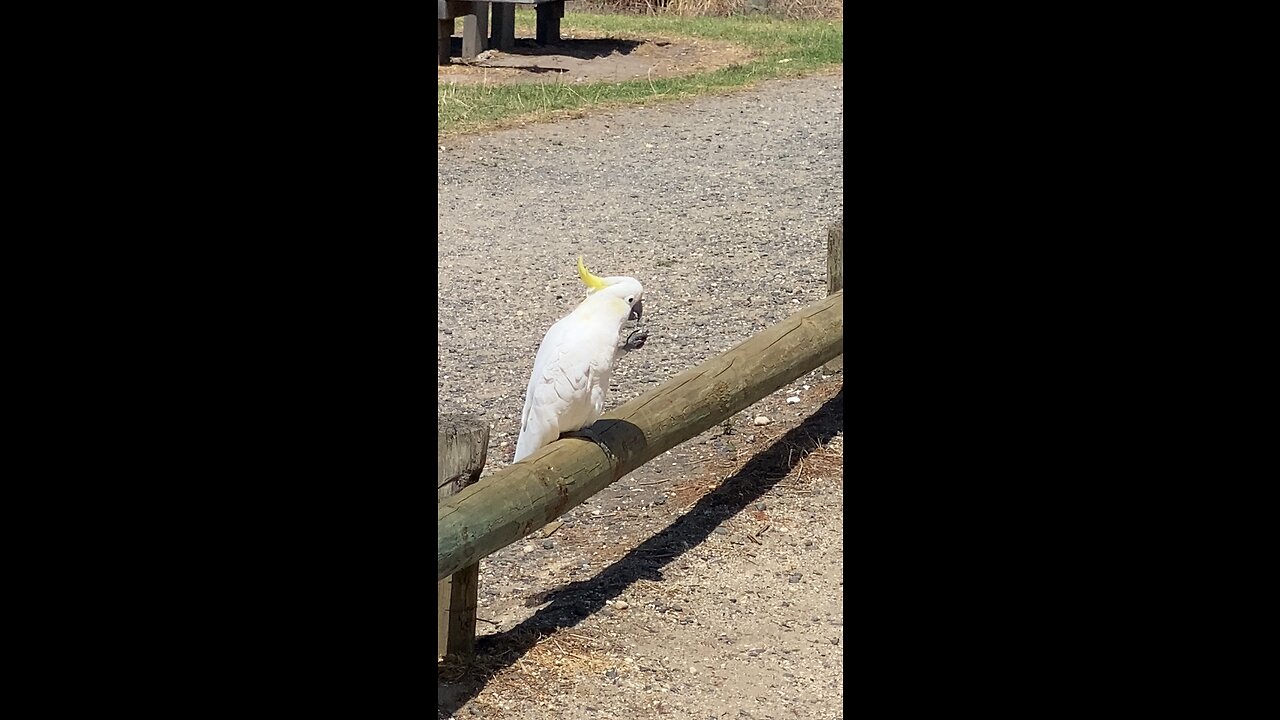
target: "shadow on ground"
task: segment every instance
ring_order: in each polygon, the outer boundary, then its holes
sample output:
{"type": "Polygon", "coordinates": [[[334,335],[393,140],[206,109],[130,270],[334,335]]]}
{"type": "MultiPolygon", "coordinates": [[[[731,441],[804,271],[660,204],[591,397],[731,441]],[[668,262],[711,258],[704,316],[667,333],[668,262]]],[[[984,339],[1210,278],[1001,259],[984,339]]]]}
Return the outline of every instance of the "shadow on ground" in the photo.
{"type": "Polygon", "coordinates": [[[563,39],[551,45],[540,46],[532,39],[517,39],[514,48],[507,52],[513,55],[562,55],[586,60],[605,57],[615,54],[628,55],[645,41],[607,38],[605,39],[563,39]]]}
{"type": "MultiPolygon", "coordinates": [[[[645,42],[641,40],[632,40],[607,38],[585,39],[563,39],[550,45],[538,45],[533,38],[516,38],[513,49],[502,52],[508,55],[517,55],[537,57],[555,55],[587,60],[606,57],[616,54],[621,55],[628,55],[645,42]]],[[[451,57],[456,60],[462,56],[462,37],[451,37],[451,57]]],[[[658,42],[660,46],[670,43],[658,42]]]]}
{"type": "MultiPolygon", "coordinates": [[[[705,540],[722,521],[746,508],[788,475],[792,467],[836,436],[843,428],[843,388],[803,422],[746,463],[741,470],[699,500],[689,512],[590,579],[569,583],[539,596],[538,601],[551,603],[512,629],[477,639],[477,664],[456,683],[439,686],[438,711],[451,715],[478,694],[492,676],[518,661],[543,635],[580,623],[638,580],[662,581],[662,568],[705,540]]],[[[446,682],[438,669],[438,683],[446,682]]]]}

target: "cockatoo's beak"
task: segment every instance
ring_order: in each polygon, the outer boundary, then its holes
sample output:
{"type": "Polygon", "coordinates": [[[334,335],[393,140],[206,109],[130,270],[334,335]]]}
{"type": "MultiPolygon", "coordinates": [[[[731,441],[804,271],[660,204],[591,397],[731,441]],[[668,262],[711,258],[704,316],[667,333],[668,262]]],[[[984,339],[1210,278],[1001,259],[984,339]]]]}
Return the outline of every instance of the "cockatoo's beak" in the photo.
{"type": "Polygon", "coordinates": [[[633,305],[629,318],[637,321],[641,321],[643,310],[643,301],[639,300],[633,305]]]}

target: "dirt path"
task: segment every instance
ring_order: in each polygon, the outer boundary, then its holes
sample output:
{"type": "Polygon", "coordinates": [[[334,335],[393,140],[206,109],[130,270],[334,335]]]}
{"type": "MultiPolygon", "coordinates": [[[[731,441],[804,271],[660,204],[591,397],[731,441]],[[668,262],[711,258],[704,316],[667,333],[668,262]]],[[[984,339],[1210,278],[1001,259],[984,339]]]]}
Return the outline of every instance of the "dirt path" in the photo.
{"type": "MultiPolygon", "coordinates": [[[[579,253],[598,275],[630,274],[645,282],[646,347],[623,357],[611,388],[611,408],[824,297],[826,227],[843,214],[842,74],[770,82],[740,94],[614,112],[584,119],[443,141],[438,149],[440,228],[438,239],[440,414],[481,414],[493,424],[486,474],[510,463],[527,376],[542,333],[584,295],[572,268],[579,253]]],[[[818,370],[617,482],[551,526],[481,562],[479,656],[472,669],[440,668],[438,718],[841,718],[843,652],[842,375],[818,370]]]]}

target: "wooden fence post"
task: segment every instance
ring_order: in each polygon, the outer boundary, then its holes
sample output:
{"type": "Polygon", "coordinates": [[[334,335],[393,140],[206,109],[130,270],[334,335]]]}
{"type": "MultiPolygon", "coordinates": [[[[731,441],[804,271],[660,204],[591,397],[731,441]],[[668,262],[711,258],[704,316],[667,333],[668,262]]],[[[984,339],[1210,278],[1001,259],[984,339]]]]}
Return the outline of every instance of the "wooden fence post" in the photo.
{"type": "MultiPolygon", "coordinates": [[[[828,296],[843,289],[843,218],[830,225],[828,236],[827,261],[827,274],[828,296]]],[[[830,371],[841,371],[843,367],[843,353],[827,363],[824,368],[830,371]]]]}
{"type": "MultiPolygon", "coordinates": [[[[457,493],[478,480],[485,463],[489,436],[489,426],[480,418],[440,418],[438,433],[438,502],[457,493]]],[[[478,574],[478,562],[438,582],[438,657],[449,656],[468,659],[474,655],[478,574]]]]}

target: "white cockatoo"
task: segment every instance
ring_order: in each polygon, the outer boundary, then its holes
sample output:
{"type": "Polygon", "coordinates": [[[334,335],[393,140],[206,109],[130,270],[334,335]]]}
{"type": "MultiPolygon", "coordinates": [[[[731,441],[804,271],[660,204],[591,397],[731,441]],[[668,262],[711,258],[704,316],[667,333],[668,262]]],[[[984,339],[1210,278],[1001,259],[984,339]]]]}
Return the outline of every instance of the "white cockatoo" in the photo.
{"type": "Polygon", "coordinates": [[[551,326],[539,347],[528,386],[514,458],[518,462],[542,447],[556,440],[563,433],[580,431],[594,423],[603,413],[608,386],[618,349],[619,334],[624,323],[630,318],[641,320],[643,288],[640,282],[630,277],[598,277],[588,272],[580,256],[577,267],[580,278],[587,285],[589,294],[574,310],[551,326]]]}

